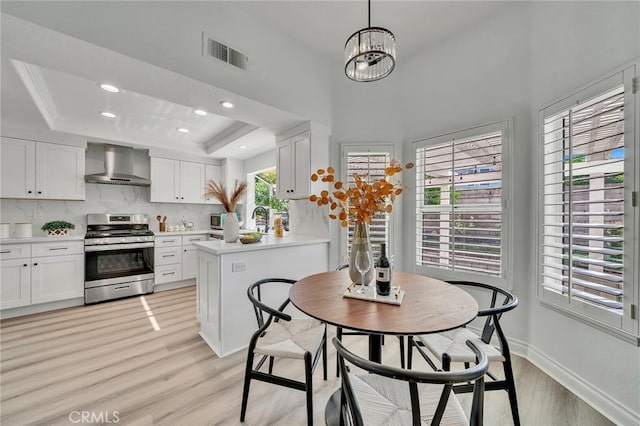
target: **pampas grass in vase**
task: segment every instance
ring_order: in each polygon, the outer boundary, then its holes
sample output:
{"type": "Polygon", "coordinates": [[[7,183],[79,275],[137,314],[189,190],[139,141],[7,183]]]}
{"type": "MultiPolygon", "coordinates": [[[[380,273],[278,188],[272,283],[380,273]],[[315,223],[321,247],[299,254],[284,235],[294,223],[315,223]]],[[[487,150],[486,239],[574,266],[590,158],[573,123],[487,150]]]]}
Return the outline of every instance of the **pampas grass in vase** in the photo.
{"type": "Polygon", "coordinates": [[[206,185],[205,197],[212,197],[220,201],[227,215],[227,216],[223,225],[223,233],[225,242],[237,242],[239,235],[239,225],[235,213],[235,209],[237,204],[246,191],[247,183],[235,181],[235,187],[231,194],[227,194],[225,187],[211,180],[206,185]]]}

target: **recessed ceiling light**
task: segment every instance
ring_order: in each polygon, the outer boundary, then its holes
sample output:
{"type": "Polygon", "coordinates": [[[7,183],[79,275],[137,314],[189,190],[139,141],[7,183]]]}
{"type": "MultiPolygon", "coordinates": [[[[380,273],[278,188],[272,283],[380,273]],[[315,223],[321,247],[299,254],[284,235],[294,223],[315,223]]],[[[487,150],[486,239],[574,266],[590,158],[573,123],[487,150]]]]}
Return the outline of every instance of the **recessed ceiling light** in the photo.
{"type": "Polygon", "coordinates": [[[194,109],[194,114],[198,115],[199,116],[206,116],[208,114],[207,111],[200,109],[196,109],[195,111],[194,109]]]}
{"type": "Polygon", "coordinates": [[[189,133],[189,130],[185,128],[177,128],[178,131],[182,133],[189,133]]]}
{"type": "Polygon", "coordinates": [[[247,147],[243,145],[238,148],[242,149],[247,149],[247,147]]]}
{"type": "Polygon", "coordinates": [[[104,112],[100,112],[100,115],[107,118],[116,118],[116,114],[106,111],[102,111],[104,112]]]}
{"type": "Polygon", "coordinates": [[[113,93],[119,93],[120,91],[121,90],[117,87],[109,84],[103,83],[101,84],[99,84],[99,86],[102,90],[113,93]]]}
{"type": "Polygon", "coordinates": [[[220,103],[224,108],[228,108],[229,109],[234,107],[234,104],[232,102],[228,101],[221,101],[220,103]]]}

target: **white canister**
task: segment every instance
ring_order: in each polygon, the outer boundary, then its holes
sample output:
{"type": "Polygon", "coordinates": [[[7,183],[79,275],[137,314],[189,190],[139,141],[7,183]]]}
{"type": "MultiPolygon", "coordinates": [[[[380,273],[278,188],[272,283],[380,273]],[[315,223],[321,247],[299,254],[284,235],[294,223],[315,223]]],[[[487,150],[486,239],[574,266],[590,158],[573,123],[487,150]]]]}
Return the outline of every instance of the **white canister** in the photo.
{"type": "Polygon", "coordinates": [[[15,226],[15,237],[18,238],[31,238],[32,236],[32,224],[30,223],[16,223],[15,226]]]}
{"type": "Polygon", "coordinates": [[[0,238],[9,238],[10,236],[10,224],[8,223],[0,223],[0,238]]]}

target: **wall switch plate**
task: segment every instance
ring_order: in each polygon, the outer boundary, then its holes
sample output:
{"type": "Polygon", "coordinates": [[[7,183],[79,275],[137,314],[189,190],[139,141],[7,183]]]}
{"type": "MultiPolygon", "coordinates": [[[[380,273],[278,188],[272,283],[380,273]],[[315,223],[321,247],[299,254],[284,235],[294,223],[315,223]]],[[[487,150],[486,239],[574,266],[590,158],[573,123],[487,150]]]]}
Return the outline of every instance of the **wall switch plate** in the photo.
{"type": "Polygon", "coordinates": [[[232,272],[239,272],[246,271],[247,265],[247,263],[245,262],[232,262],[232,272]]]}

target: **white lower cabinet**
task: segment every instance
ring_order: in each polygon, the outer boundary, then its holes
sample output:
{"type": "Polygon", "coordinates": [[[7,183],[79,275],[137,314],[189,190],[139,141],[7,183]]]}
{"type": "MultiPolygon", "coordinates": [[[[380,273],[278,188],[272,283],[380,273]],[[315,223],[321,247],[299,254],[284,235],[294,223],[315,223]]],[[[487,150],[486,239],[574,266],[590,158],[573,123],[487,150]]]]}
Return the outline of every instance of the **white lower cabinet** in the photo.
{"type": "Polygon", "coordinates": [[[31,304],[50,302],[80,297],[84,297],[84,255],[65,255],[59,256],[36,257],[32,258],[31,295],[31,304]]]}
{"type": "Polygon", "coordinates": [[[206,241],[207,234],[192,234],[190,235],[156,236],[155,241],[155,283],[160,284],[191,279],[195,279],[197,272],[197,262],[196,247],[192,244],[198,241],[206,241]]]}
{"type": "Polygon", "coordinates": [[[0,309],[9,309],[44,303],[84,297],[84,257],[83,253],[84,241],[58,241],[60,242],[2,245],[2,260],[0,260],[0,309]],[[20,255],[23,257],[14,258],[20,255]]]}
{"type": "Polygon", "coordinates": [[[6,309],[26,306],[31,303],[31,271],[30,258],[25,259],[0,260],[0,309],[6,309]]]}
{"type": "Polygon", "coordinates": [[[155,274],[155,284],[160,284],[177,281],[181,281],[182,271],[182,265],[179,263],[175,264],[156,266],[154,274],[155,274]]]}

